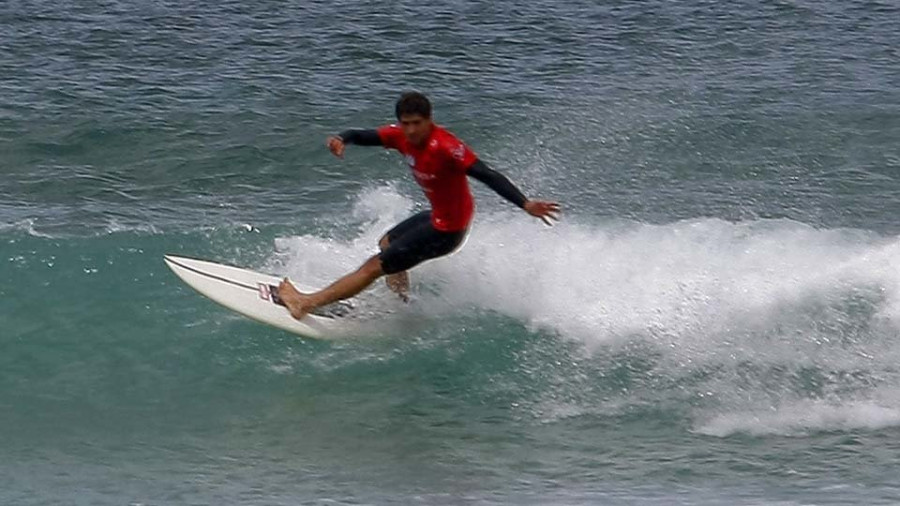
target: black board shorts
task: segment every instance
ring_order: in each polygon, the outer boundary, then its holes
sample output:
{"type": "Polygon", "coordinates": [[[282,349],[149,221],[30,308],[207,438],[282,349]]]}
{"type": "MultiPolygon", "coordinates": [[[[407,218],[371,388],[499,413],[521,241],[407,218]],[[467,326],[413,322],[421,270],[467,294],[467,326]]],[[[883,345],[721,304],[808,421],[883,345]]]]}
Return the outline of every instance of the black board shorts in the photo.
{"type": "Polygon", "coordinates": [[[424,261],[449,254],[462,244],[466,236],[467,230],[448,232],[440,231],[434,228],[431,222],[431,213],[429,209],[406,219],[391,229],[385,234],[388,240],[388,246],[379,254],[384,274],[392,274],[408,270],[424,261]]]}

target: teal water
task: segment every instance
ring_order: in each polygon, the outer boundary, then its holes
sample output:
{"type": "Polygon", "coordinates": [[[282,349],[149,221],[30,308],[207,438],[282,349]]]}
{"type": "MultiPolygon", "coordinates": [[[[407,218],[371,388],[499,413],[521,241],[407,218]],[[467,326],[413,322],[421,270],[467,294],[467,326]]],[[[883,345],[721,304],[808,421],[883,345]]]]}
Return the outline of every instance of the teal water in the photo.
{"type": "Polygon", "coordinates": [[[0,504],[569,504],[900,504],[900,179],[900,10],[894,2],[773,1],[734,6],[707,2],[545,2],[475,3],[137,2],[6,2],[0,10],[0,161],[0,504]],[[241,318],[190,291],[165,268],[161,256],[170,252],[249,267],[324,285],[373,253],[379,234],[423,205],[423,199],[397,154],[352,146],[341,162],[323,148],[329,132],[389,123],[397,94],[415,87],[433,97],[437,120],[466,140],[485,161],[512,177],[526,193],[563,202],[564,220],[547,229],[474,182],[478,211],[474,229],[461,252],[413,271],[414,302],[404,307],[380,285],[365,293],[350,337],[336,343],[304,340],[241,318]]]}

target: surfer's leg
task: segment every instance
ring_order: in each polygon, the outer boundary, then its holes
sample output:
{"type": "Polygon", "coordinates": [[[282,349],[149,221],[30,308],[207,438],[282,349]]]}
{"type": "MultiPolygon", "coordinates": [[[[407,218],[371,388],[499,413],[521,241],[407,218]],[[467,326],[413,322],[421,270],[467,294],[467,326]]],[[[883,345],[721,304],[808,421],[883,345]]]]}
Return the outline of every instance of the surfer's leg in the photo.
{"type": "MultiPolygon", "coordinates": [[[[379,247],[382,252],[386,251],[391,243],[430,223],[430,210],[425,210],[414,215],[406,219],[395,226],[382,236],[379,242],[379,247]]],[[[402,271],[388,274],[385,280],[389,289],[395,293],[405,302],[409,302],[409,278],[408,271],[404,270],[402,271]]]]}
{"type": "Polygon", "coordinates": [[[409,285],[408,270],[425,261],[449,254],[458,248],[464,240],[466,235],[466,230],[451,232],[444,232],[434,229],[429,219],[419,220],[415,227],[411,227],[401,235],[394,237],[389,234],[381,242],[383,249],[379,256],[382,262],[382,271],[388,275],[388,286],[406,300],[409,285]]]}
{"type": "Polygon", "coordinates": [[[359,269],[342,277],[327,287],[315,293],[305,294],[298,292],[294,286],[286,279],[279,285],[279,295],[286,305],[294,318],[299,319],[319,307],[341,300],[355,296],[384,274],[379,256],[377,255],[367,260],[359,269]]]}
{"type": "Polygon", "coordinates": [[[279,295],[295,319],[300,319],[313,310],[340,300],[355,296],[382,275],[390,275],[405,274],[407,270],[424,261],[452,253],[463,243],[467,231],[447,232],[436,231],[430,224],[430,219],[423,220],[416,215],[397,226],[393,231],[405,224],[403,234],[392,238],[389,231],[386,247],[381,253],[370,258],[357,270],[339,279],[324,289],[310,294],[300,293],[286,278],[279,286],[279,295]]]}
{"type": "MultiPolygon", "coordinates": [[[[409,298],[408,294],[409,290],[409,280],[408,271],[402,271],[397,273],[387,275],[385,278],[386,283],[389,289],[395,293],[405,302],[409,302],[409,298]]],[[[379,245],[382,252],[388,248],[390,240],[386,233],[379,242],[379,245]]]]}

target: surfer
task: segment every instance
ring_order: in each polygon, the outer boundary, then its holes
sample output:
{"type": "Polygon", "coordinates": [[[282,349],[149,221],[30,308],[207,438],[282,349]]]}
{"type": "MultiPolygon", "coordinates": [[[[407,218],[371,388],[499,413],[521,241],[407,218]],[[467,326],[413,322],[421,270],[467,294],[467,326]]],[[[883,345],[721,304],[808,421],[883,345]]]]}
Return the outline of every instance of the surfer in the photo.
{"type": "Polygon", "coordinates": [[[299,319],[319,307],[356,295],[385,274],[388,287],[408,302],[409,279],[406,271],[424,261],[450,254],[463,243],[474,213],[474,204],[466,176],[481,181],[507,200],[550,225],[559,218],[560,206],[555,202],[527,199],[506,176],[490,168],[465,144],[448,131],[432,121],[432,107],[427,97],[419,92],[407,92],[396,102],[395,113],[399,124],[388,125],[372,130],[351,129],[327,138],[327,147],[336,157],[343,158],[346,144],[366,146],[382,146],[402,153],[431,205],[431,209],[413,215],[389,230],[379,241],[380,253],[371,257],[357,270],[344,276],[316,293],[301,293],[286,279],[279,285],[279,295],[294,318],[299,319]]]}

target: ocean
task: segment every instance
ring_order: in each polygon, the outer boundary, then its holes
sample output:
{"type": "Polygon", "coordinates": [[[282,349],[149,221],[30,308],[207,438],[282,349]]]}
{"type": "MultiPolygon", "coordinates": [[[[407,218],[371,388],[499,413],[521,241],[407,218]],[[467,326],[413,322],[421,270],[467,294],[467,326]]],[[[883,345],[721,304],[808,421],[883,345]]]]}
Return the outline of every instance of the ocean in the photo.
{"type": "Polygon", "coordinates": [[[9,0],[0,8],[0,505],[294,505],[298,504],[555,505],[900,505],[900,6],[894,1],[768,0],[759,2],[663,1],[398,2],[9,0]],[[343,161],[331,156],[323,142],[332,132],[390,124],[400,92],[416,89],[433,99],[436,119],[532,197],[561,202],[563,219],[551,229],[472,180],[478,210],[463,249],[412,270],[413,301],[403,305],[380,282],[358,297],[353,332],[337,342],[308,340],[247,320],[197,294],[170,273],[161,258],[170,253],[247,267],[322,287],[375,253],[379,235],[426,203],[401,157],[384,149],[350,146],[343,161]]]}

